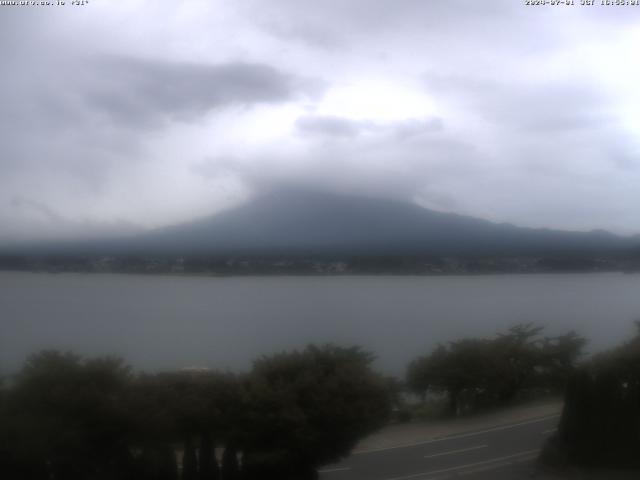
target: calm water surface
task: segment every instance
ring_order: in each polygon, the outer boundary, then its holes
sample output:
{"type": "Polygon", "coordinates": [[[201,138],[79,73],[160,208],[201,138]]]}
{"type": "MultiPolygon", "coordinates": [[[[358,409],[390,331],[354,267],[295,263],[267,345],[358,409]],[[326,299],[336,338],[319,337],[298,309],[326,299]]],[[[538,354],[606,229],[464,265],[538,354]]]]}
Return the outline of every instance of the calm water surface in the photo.
{"type": "Polygon", "coordinates": [[[409,360],[431,349],[435,344],[468,335],[489,335],[518,322],[532,321],[546,326],[549,333],[560,333],[573,329],[590,339],[589,351],[601,350],[627,338],[634,332],[633,320],[640,318],[640,275],[609,274],[517,275],[424,277],[403,276],[311,277],[234,277],[230,278],[91,274],[49,274],[0,272],[0,373],[14,371],[28,354],[43,348],[71,349],[88,354],[110,353],[122,356],[136,367],[146,369],[204,366],[241,370],[249,367],[252,359],[261,354],[323,342],[360,345],[378,354],[377,366],[386,373],[401,374],[409,360]]]}

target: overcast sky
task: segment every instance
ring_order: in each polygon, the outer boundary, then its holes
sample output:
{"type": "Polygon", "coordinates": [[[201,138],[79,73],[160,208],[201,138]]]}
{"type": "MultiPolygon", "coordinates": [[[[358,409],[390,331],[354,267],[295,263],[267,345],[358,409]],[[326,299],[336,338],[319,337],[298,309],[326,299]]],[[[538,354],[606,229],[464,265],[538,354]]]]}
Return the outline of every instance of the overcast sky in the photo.
{"type": "Polygon", "coordinates": [[[526,7],[523,1],[431,0],[310,0],[142,1],[91,0],[86,6],[0,6],[0,242],[31,238],[118,233],[170,224],[219,211],[279,185],[296,184],[311,188],[405,199],[432,208],[528,226],[580,229],[604,228],[621,233],[640,233],[640,7],[526,7]]]}

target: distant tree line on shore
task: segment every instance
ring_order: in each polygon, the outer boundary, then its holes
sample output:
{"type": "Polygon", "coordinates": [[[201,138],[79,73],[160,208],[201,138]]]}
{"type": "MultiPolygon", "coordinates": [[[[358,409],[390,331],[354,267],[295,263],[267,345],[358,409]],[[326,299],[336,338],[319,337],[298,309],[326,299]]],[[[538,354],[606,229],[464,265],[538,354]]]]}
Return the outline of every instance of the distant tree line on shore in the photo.
{"type": "Polygon", "coordinates": [[[45,351],[30,357],[20,372],[0,389],[0,470],[2,478],[26,480],[197,480],[300,480],[316,478],[318,467],[346,456],[359,438],[382,426],[388,417],[391,401],[387,382],[369,368],[373,357],[357,348],[321,347],[309,346],[305,350],[263,357],[255,361],[252,371],[245,375],[205,371],[183,371],[153,374],[135,374],[120,360],[112,358],[85,359],[71,353],[45,351]]]}
{"type": "Polygon", "coordinates": [[[188,256],[122,254],[118,255],[36,254],[4,254],[0,251],[0,270],[48,272],[58,273],[75,272],[217,275],[336,275],[353,274],[365,275],[386,274],[429,275],[464,274],[527,273],[571,272],[640,271],[640,252],[631,252],[598,256],[592,254],[496,255],[463,255],[455,256],[386,254],[353,255],[273,254],[186,255],[188,256]]]}

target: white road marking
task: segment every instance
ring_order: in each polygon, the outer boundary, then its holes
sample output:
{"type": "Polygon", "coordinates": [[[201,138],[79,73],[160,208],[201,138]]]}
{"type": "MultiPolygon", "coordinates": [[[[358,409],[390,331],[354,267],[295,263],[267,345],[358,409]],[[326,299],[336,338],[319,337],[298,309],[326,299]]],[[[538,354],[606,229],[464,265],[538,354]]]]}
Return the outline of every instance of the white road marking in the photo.
{"type": "Polygon", "coordinates": [[[466,448],[449,451],[435,454],[429,455],[424,456],[424,458],[431,458],[454,454],[459,453],[476,450],[489,447],[487,446],[489,445],[481,445],[477,446],[466,448]]]}
{"type": "Polygon", "coordinates": [[[410,447],[424,445],[444,441],[454,440],[483,434],[517,427],[545,421],[560,416],[560,414],[555,414],[535,419],[512,424],[494,427],[488,429],[461,434],[442,437],[424,441],[404,444],[388,447],[370,449],[353,452],[352,455],[359,455],[410,447]]]}
{"type": "Polygon", "coordinates": [[[474,468],[469,469],[462,472],[456,473],[456,475],[463,476],[471,475],[477,473],[489,471],[494,470],[516,464],[529,461],[535,458],[538,452],[530,455],[521,457],[514,460],[510,460],[491,464],[486,466],[481,466],[474,468]]]}
{"type": "Polygon", "coordinates": [[[350,467],[343,467],[339,468],[332,468],[328,469],[318,470],[318,473],[331,473],[335,472],[346,471],[350,470],[350,467]]]}
{"type": "Polygon", "coordinates": [[[540,451],[536,449],[521,452],[514,454],[495,458],[483,461],[436,470],[424,472],[403,476],[389,478],[384,480],[406,480],[421,477],[426,477],[470,468],[493,463],[499,463],[509,459],[530,455],[540,451]]]}
{"type": "Polygon", "coordinates": [[[545,435],[555,432],[558,429],[556,428],[552,428],[554,429],[549,429],[544,431],[540,434],[545,435]]]}

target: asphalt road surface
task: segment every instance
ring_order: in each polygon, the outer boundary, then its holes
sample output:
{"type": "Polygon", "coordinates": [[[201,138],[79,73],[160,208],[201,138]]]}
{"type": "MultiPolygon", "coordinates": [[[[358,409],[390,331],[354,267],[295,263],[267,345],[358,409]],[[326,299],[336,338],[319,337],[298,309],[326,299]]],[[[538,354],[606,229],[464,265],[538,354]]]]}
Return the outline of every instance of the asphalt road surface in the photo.
{"type": "Polygon", "coordinates": [[[350,456],[341,463],[329,466],[320,470],[320,480],[438,480],[450,478],[462,478],[470,480],[515,480],[531,478],[535,472],[535,461],[545,440],[555,429],[559,419],[559,414],[512,424],[498,426],[482,430],[458,434],[404,446],[359,452],[350,456]]]}

